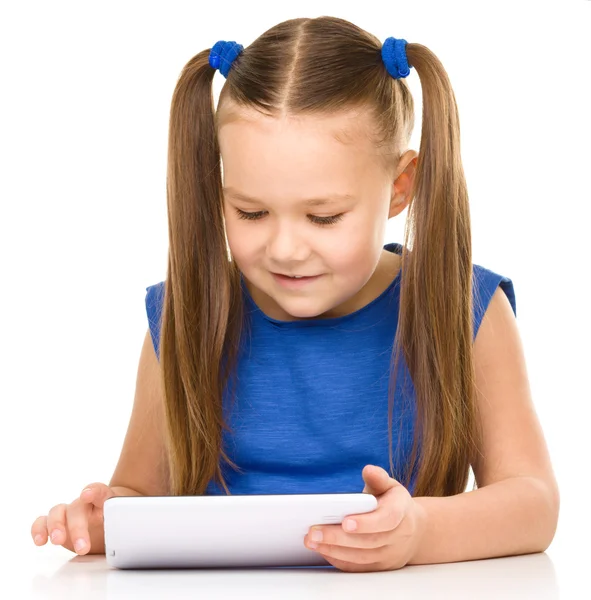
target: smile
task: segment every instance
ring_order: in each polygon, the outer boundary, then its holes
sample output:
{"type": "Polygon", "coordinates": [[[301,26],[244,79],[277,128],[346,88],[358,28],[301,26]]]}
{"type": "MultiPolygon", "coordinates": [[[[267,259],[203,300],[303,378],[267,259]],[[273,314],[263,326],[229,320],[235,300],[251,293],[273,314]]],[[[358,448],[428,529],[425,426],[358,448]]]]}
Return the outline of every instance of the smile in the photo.
{"type": "Polygon", "coordinates": [[[301,287],[305,286],[319,279],[323,275],[300,277],[291,277],[275,273],[272,274],[275,280],[281,285],[286,288],[291,289],[297,289],[301,287]]]}

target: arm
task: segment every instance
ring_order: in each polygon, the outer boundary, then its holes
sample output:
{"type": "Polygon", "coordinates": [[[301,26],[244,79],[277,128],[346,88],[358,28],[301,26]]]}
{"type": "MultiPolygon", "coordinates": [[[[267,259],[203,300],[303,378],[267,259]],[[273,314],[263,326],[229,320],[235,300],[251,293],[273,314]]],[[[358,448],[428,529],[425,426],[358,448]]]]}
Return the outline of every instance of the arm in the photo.
{"type": "Polygon", "coordinates": [[[555,534],[558,518],[560,498],[549,455],[531,397],[523,349],[512,308],[503,290],[499,286],[491,300],[474,341],[474,355],[477,413],[482,425],[482,448],[472,465],[478,489],[447,497],[419,497],[414,500],[424,508],[425,529],[422,540],[410,564],[450,562],[546,551],[555,534]]]}
{"type": "MultiPolygon", "coordinates": [[[[117,496],[158,496],[169,495],[168,483],[168,472],[165,454],[164,437],[164,403],[160,368],[148,329],[145,334],[138,367],[135,396],[130,420],[119,459],[109,485],[117,496]]],[[[104,554],[104,520],[100,519],[99,523],[93,524],[90,530],[91,549],[88,554],[104,554]]]]}
{"type": "Polygon", "coordinates": [[[540,479],[524,476],[509,478],[469,492],[447,497],[417,497],[413,499],[424,508],[426,520],[424,532],[419,548],[408,564],[425,564],[451,562],[542,552],[550,545],[556,529],[558,510],[557,502],[545,483],[540,479]]]}

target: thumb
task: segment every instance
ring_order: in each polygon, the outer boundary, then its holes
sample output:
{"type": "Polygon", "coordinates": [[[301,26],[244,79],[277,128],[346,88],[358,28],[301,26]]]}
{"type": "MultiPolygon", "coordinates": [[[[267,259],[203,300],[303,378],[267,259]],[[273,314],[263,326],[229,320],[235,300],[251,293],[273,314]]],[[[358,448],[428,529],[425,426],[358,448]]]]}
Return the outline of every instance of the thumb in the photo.
{"type": "Polygon", "coordinates": [[[85,488],[79,497],[87,503],[92,504],[98,508],[102,508],[106,500],[116,495],[112,488],[102,483],[94,483],[85,488]]]}
{"type": "Polygon", "coordinates": [[[365,483],[363,493],[368,493],[377,496],[381,495],[390,489],[400,484],[394,479],[389,476],[388,472],[379,466],[371,465],[366,465],[361,473],[365,483]]]}

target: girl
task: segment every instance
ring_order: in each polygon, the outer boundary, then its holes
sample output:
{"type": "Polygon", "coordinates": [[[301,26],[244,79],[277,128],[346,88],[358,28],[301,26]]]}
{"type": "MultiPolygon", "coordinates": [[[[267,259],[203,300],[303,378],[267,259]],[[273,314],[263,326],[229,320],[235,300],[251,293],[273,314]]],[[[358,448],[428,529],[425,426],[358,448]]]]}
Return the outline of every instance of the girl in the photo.
{"type": "Polygon", "coordinates": [[[102,509],[105,499],[116,495],[293,494],[364,491],[378,497],[378,509],[336,525],[314,527],[301,542],[343,571],[391,570],[410,564],[447,562],[544,551],[555,534],[560,499],[549,456],[530,396],[524,358],[515,319],[516,305],[512,280],[472,263],[468,196],[460,155],[460,129],[454,94],[443,66],[426,47],[390,37],[384,43],[341,18],[293,19],[271,28],[247,48],[223,40],[192,58],[182,72],[173,95],[170,118],[167,188],[170,251],[166,281],[147,287],[146,304],[149,326],[141,353],[134,407],[121,455],[109,486],[95,482],[70,504],[59,504],[34,522],[31,533],[39,546],[51,540],[81,554],[104,552],[102,509]],[[423,94],[423,127],[419,153],[407,149],[414,125],[414,102],[405,80],[413,67],[419,73],[423,94]],[[382,244],[386,222],[409,206],[405,244],[382,244]],[[218,67],[227,80],[215,112],[211,84],[218,67]],[[464,494],[472,467],[477,488],[464,494]]]}

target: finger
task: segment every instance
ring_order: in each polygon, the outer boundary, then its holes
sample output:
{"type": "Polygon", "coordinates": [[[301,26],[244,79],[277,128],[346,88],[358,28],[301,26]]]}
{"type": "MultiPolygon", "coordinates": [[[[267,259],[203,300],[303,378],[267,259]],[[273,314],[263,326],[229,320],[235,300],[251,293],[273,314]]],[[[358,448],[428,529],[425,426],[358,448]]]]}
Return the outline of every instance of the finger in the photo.
{"type": "Polygon", "coordinates": [[[46,544],[48,539],[47,522],[47,516],[45,515],[37,518],[34,522],[31,528],[31,534],[35,544],[39,546],[46,544]]]}
{"type": "Polygon", "coordinates": [[[81,491],[80,498],[81,500],[92,503],[95,506],[102,509],[105,501],[115,495],[112,489],[108,486],[102,483],[92,483],[81,491]]]}
{"type": "Polygon", "coordinates": [[[68,505],[66,512],[66,520],[69,534],[72,545],[77,554],[86,554],[90,549],[89,516],[92,510],[92,504],[84,500],[78,499],[68,505]]]}
{"type": "Polygon", "coordinates": [[[343,531],[348,531],[348,521],[354,521],[356,526],[352,534],[365,534],[391,531],[398,527],[402,521],[406,513],[411,497],[408,491],[405,487],[400,485],[392,488],[382,495],[378,501],[378,506],[375,510],[368,513],[356,515],[349,515],[343,520],[342,527],[343,531]]]}
{"type": "Polygon", "coordinates": [[[47,530],[52,543],[56,545],[60,545],[64,543],[67,537],[66,534],[65,511],[67,505],[63,503],[51,508],[47,516],[47,530]]]}
{"type": "Polygon", "coordinates": [[[365,572],[372,572],[384,570],[379,563],[367,564],[361,564],[353,563],[336,559],[328,556],[323,555],[324,559],[336,568],[342,571],[347,572],[352,572],[356,573],[365,572]]]}
{"type": "Polygon", "coordinates": [[[370,464],[365,466],[362,471],[362,476],[366,486],[363,489],[363,493],[368,493],[378,497],[393,487],[401,485],[397,480],[390,476],[387,470],[379,466],[370,464]]]}
{"type": "Polygon", "coordinates": [[[313,527],[305,537],[304,542],[307,547],[314,550],[318,549],[313,545],[327,544],[358,549],[368,549],[381,547],[391,542],[391,532],[382,532],[366,534],[352,534],[344,532],[339,525],[328,525],[330,526],[313,527]],[[322,540],[315,539],[314,534],[319,532],[322,533],[322,540]]]}
{"type": "Polygon", "coordinates": [[[391,550],[389,546],[383,546],[378,548],[364,549],[346,547],[328,544],[320,543],[317,548],[316,552],[320,554],[327,559],[335,559],[359,565],[369,565],[381,562],[385,559],[391,550]]]}

